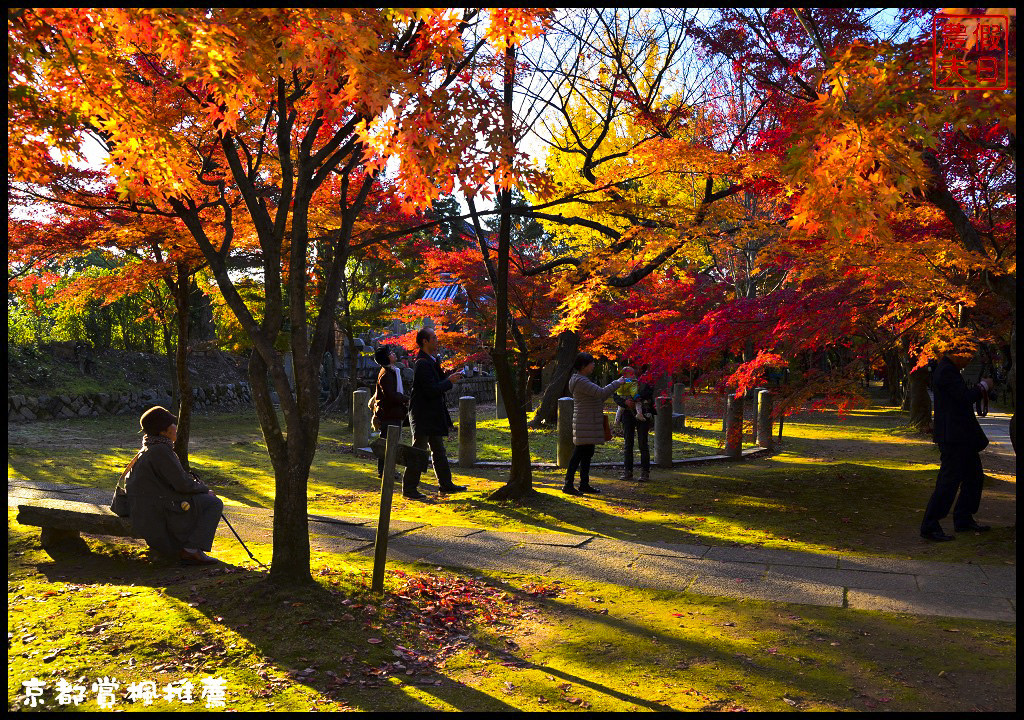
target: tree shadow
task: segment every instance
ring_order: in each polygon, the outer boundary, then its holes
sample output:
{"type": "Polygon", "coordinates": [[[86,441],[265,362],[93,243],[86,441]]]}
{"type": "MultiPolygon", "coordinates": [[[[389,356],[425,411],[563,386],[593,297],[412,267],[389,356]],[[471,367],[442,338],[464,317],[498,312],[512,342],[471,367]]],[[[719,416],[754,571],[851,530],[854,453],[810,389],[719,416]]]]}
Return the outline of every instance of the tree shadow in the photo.
{"type": "MultiPolygon", "coordinates": [[[[754,676],[770,685],[785,681],[789,695],[799,693],[818,698],[822,696],[823,680],[815,670],[825,669],[838,675],[831,682],[833,695],[847,700],[848,685],[863,686],[865,675],[876,671],[879,678],[887,680],[907,669],[907,662],[934,655],[937,648],[921,648],[922,636],[914,623],[893,622],[883,614],[791,603],[769,603],[774,608],[786,609],[788,620],[782,620],[783,612],[772,612],[778,624],[790,626],[789,633],[813,637],[821,646],[798,650],[791,654],[772,655],[763,659],[751,657],[752,649],[748,642],[717,638],[714,643],[687,639],[608,614],[599,614],[554,598],[535,597],[499,578],[490,579],[520,601],[534,602],[552,613],[568,616],[572,623],[588,622],[606,626],[638,640],[655,639],[659,645],[713,667],[722,666],[721,675],[754,676]],[[853,643],[848,640],[871,637],[884,638],[890,650],[883,659],[872,642],[853,643]],[[844,640],[830,643],[826,650],[823,644],[833,638],[844,640]],[[818,654],[832,658],[812,659],[818,654]],[[792,661],[793,667],[779,667],[792,661]],[[809,616],[806,627],[802,616],[809,616]],[[891,667],[883,667],[887,660],[891,667]]],[[[518,661],[522,666],[536,669],[651,710],[677,710],[659,703],[640,699],[626,693],[546,665],[536,664],[505,649],[491,645],[490,652],[518,661]]],[[[591,637],[581,638],[575,647],[560,645],[561,650],[575,651],[573,662],[581,666],[595,661],[585,655],[591,648],[591,637]]],[[[931,704],[922,707],[946,707],[946,688],[933,685],[918,688],[920,693],[929,696],[931,704]]],[[[935,645],[956,646],[957,638],[949,639],[933,632],[923,632],[935,645]]],[[[977,678],[987,680],[988,663],[978,657],[977,678]]],[[[683,603],[690,599],[708,601],[713,599],[682,592],[678,596],[683,603]]],[[[978,709],[968,702],[963,709],[978,709]]],[[[1015,703],[1015,694],[1011,691],[1010,701],[1015,703]]]]}
{"type": "MultiPolygon", "coordinates": [[[[632,542],[653,538],[665,543],[715,545],[775,541],[778,548],[799,543],[801,551],[833,553],[840,547],[860,552],[895,553],[934,558],[942,548],[922,544],[916,529],[934,486],[935,470],[929,467],[896,471],[856,462],[814,463],[791,463],[775,457],[768,464],[705,465],[660,476],[655,468],[651,482],[640,486],[601,476],[602,469],[592,470],[591,481],[603,491],[596,499],[582,502],[560,494],[561,476],[535,474],[534,487],[540,492],[528,502],[495,501],[476,495],[458,501],[469,511],[494,515],[502,519],[498,524],[520,524],[547,531],[578,534],[582,531],[632,542]],[[631,512],[649,511],[662,515],[649,520],[630,516],[631,512]]],[[[981,555],[1012,552],[1002,529],[974,543],[981,555]]],[[[993,492],[983,510],[1001,519],[1006,513],[1005,500],[993,492]]],[[[1011,482],[989,480],[986,487],[1012,489],[1011,482]]]]}
{"type": "MultiPolygon", "coordinates": [[[[113,583],[160,588],[178,606],[167,614],[183,617],[191,628],[198,628],[200,615],[206,624],[228,628],[246,640],[279,671],[290,676],[293,682],[364,711],[380,710],[381,694],[392,696],[391,704],[400,703],[403,710],[431,711],[437,709],[403,691],[404,685],[432,694],[462,710],[508,711],[516,709],[503,701],[446,676],[432,673],[431,681],[441,680],[442,686],[420,684],[396,671],[390,675],[379,670],[391,657],[387,629],[366,627],[351,615],[358,603],[377,602],[366,593],[351,596],[317,583],[303,587],[283,588],[268,581],[266,573],[228,564],[205,567],[184,568],[168,561],[148,562],[122,546],[113,545],[113,555],[90,553],[38,564],[37,570],[51,582],[84,584],[113,583]],[[370,635],[386,638],[380,646],[366,645],[370,635]],[[336,681],[348,672],[355,678],[348,687],[336,681]],[[304,679],[303,674],[309,666],[316,666],[314,676],[304,679]]],[[[116,543],[125,539],[96,536],[101,540],[116,543]]],[[[195,657],[197,667],[201,668],[205,658],[195,657]]],[[[212,652],[222,645],[211,639],[212,652]]]]}

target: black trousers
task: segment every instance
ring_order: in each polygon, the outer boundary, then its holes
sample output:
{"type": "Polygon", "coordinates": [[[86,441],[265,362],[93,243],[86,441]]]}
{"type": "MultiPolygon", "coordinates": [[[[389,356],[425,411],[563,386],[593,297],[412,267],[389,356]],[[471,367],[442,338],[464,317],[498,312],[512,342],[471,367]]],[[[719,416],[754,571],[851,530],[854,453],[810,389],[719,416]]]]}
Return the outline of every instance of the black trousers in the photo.
{"type": "Polygon", "coordinates": [[[580,485],[584,486],[589,484],[589,478],[590,464],[596,450],[596,445],[591,444],[589,445],[577,445],[570,459],[565,478],[565,485],[570,487],[573,483],[573,478],[579,469],[580,485]]]}
{"type": "Polygon", "coordinates": [[[933,532],[940,529],[939,521],[945,518],[953,507],[954,527],[968,525],[974,520],[973,516],[978,510],[982,493],[983,471],[979,453],[962,444],[940,443],[940,466],[935,489],[927,505],[921,527],[921,533],[933,532]]]}
{"type": "Polygon", "coordinates": [[[198,515],[198,521],[196,527],[187,539],[186,547],[207,551],[211,551],[213,542],[223,509],[223,501],[219,498],[208,493],[191,495],[190,500],[197,509],[198,515]]]}
{"type": "MultiPolygon", "coordinates": [[[[413,447],[425,449],[429,448],[433,465],[434,473],[440,488],[450,488],[453,484],[452,475],[444,443],[446,436],[440,435],[419,435],[413,434],[413,447]]],[[[408,493],[417,489],[420,473],[406,468],[403,478],[403,492],[408,493]]]]}
{"type": "Polygon", "coordinates": [[[634,438],[638,439],[641,467],[644,472],[649,472],[650,466],[649,433],[651,425],[650,421],[640,422],[627,408],[623,413],[621,421],[623,427],[625,444],[624,449],[624,464],[626,472],[632,473],[634,463],[633,458],[634,438]]]}

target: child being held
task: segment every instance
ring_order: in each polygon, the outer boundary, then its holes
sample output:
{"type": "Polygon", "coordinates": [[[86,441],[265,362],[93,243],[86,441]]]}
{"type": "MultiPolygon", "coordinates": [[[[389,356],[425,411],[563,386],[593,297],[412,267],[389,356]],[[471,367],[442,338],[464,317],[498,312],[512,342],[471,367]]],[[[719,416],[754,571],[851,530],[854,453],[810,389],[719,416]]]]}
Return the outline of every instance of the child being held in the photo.
{"type": "MultiPolygon", "coordinates": [[[[650,418],[644,413],[643,402],[639,395],[639,384],[636,379],[635,370],[631,367],[627,366],[622,368],[621,374],[625,378],[629,379],[629,381],[620,386],[615,393],[621,398],[630,400],[634,402],[633,412],[635,413],[636,420],[640,422],[644,422],[650,418]]],[[[621,425],[622,413],[628,409],[620,405],[617,411],[615,421],[621,425]]]]}

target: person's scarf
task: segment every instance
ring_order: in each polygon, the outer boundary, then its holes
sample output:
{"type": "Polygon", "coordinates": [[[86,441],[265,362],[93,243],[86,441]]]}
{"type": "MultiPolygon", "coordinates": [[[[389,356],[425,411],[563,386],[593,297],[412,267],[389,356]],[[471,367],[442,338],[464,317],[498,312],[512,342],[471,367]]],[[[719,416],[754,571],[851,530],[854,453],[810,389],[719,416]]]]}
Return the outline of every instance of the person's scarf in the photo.
{"type": "Polygon", "coordinates": [[[143,448],[148,447],[154,444],[164,444],[173,448],[173,442],[167,437],[163,435],[144,435],[143,440],[143,448]]]}

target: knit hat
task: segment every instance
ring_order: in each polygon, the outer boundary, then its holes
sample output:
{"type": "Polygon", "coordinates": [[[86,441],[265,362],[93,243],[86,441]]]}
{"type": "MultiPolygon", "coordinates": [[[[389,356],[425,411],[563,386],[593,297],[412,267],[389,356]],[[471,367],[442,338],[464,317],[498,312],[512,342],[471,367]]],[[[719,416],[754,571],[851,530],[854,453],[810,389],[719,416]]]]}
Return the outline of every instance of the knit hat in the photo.
{"type": "Polygon", "coordinates": [[[177,424],[177,418],[162,406],[154,406],[144,412],[140,418],[140,425],[143,431],[148,435],[157,435],[173,424],[177,424]]]}
{"type": "Polygon", "coordinates": [[[375,361],[382,367],[386,367],[390,365],[390,349],[386,346],[382,346],[375,351],[374,356],[375,361]]]}

